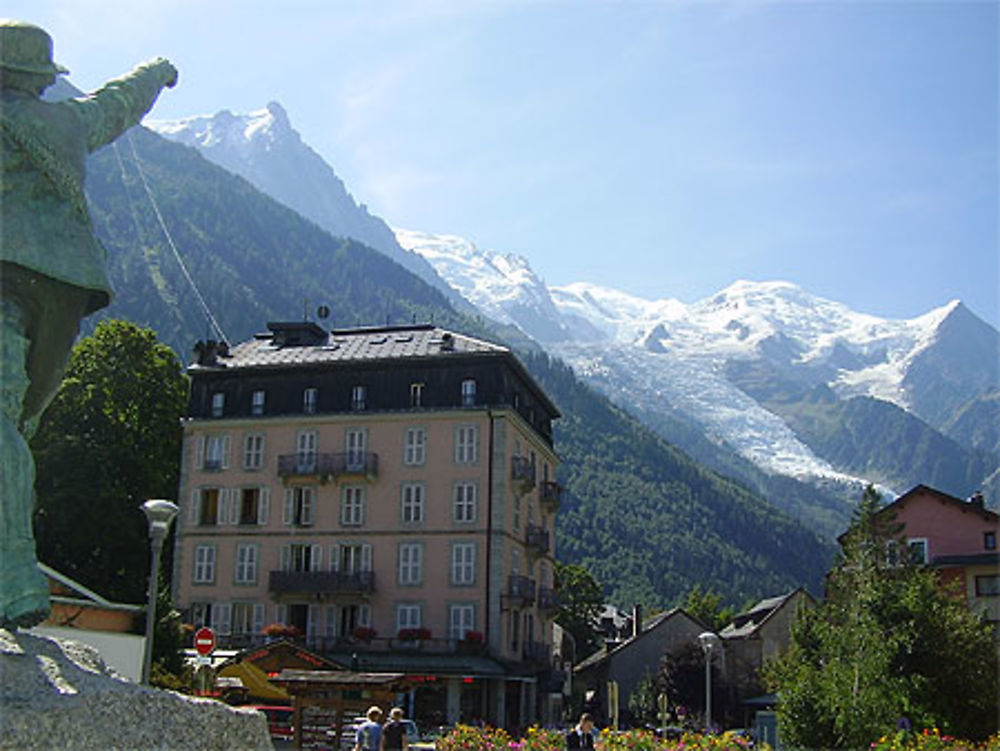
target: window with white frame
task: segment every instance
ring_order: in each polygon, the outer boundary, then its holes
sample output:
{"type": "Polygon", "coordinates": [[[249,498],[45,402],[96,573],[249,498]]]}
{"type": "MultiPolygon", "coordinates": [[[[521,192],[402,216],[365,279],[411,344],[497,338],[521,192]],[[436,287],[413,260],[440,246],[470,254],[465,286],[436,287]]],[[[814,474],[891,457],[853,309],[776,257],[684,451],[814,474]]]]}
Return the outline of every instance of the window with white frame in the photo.
{"type": "Polygon", "coordinates": [[[244,442],[243,463],[244,469],[251,470],[256,470],[264,467],[265,434],[261,433],[247,433],[244,437],[244,442]]]}
{"type": "Polygon", "coordinates": [[[316,492],[313,486],[296,486],[285,490],[285,495],[283,523],[289,526],[311,526],[314,522],[315,496],[316,492]]]}
{"type": "Polygon", "coordinates": [[[256,390],[252,392],[251,405],[251,414],[255,416],[259,416],[264,414],[266,394],[264,390],[256,390]]]}
{"type": "Polygon", "coordinates": [[[367,448],[367,432],[363,429],[348,429],[345,434],[346,452],[346,461],[348,470],[357,471],[365,469],[365,463],[367,448]]]}
{"type": "Polygon", "coordinates": [[[308,472],[314,470],[316,465],[317,447],[318,439],[317,432],[313,430],[300,431],[297,436],[296,445],[297,467],[300,472],[308,472]]]}
{"type": "Polygon", "coordinates": [[[365,490],[364,486],[358,485],[348,485],[343,487],[342,492],[340,521],[343,526],[359,526],[363,524],[364,516],[364,510],[365,490]]]}
{"type": "Polygon", "coordinates": [[[471,425],[459,426],[455,428],[455,462],[462,464],[471,464],[477,462],[478,431],[477,426],[471,425]]]}
{"type": "Polygon", "coordinates": [[[417,629],[421,627],[422,620],[421,605],[414,603],[401,603],[396,605],[396,621],[397,631],[408,629],[417,629]]]}
{"type": "Polygon", "coordinates": [[[303,413],[308,414],[313,414],[316,412],[318,391],[316,388],[306,388],[303,392],[303,413]]]}
{"type": "Polygon", "coordinates": [[[307,542],[305,543],[291,543],[282,547],[282,570],[296,572],[308,572],[321,570],[322,562],[322,545],[307,542]]]}
{"type": "Polygon", "coordinates": [[[401,510],[401,521],[404,523],[416,523],[423,522],[424,518],[424,501],[425,489],[423,483],[407,483],[402,485],[401,510]]]}
{"type": "Polygon", "coordinates": [[[453,508],[453,515],[454,521],[461,523],[470,523],[475,522],[476,518],[477,492],[477,485],[473,482],[461,482],[454,485],[453,508]]]}
{"type": "Polygon", "coordinates": [[[211,405],[211,416],[217,418],[223,416],[225,407],[225,394],[221,392],[216,392],[212,394],[211,405]]]}
{"type": "Polygon", "coordinates": [[[263,628],[263,604],[251,602],[233,602],[231,613],[231,634],[236,635],[251,635],[260,633],[263,628]]]}
{"type": "Polygon", "coordinates": [[[214,583],[215,577],[215,571],[216,549],[215,545],[209,544],[195,545],[194,553],[193,584],[209,584],[214,583]]]}
{"type": "Polygon", "coordinates": [[[265,498],[267,489],[259,487],[244,487],[238,491],[240,495],[239,500],[238,521],[239,525],[262,525],[267,523],[267,512],[265,498]]]}
{"type": "Polygon", "coordinates": [[[417,466],[424,465],[426,461],[426,430],[423,428],[407,428],[405,432],[404,453],[404,464],[408,466],[417,466]]]}
{"type": "Polygon", "coordinates": [[[461,382],[461,402],[462,406],[473,406],[476,404],[477,388],[477,383],[475,379],[466,379],[461,382]]]}
{"type": "Polygon", "coordinates": [[[356,385],[352,387],[351,398],[351,408],[355,411],[361,411],[366,409],[367,388],[363,385],[356,385]]]}
{"type": "Polygon", "coordinates": [[[229,452],[230,438],[228,434],[207,436],[205,440],[204,453],[202,467],[204,470],[215,471],[226,469],[229,463],[229,452]]]}
{"type": "Polygon", "coordinates": [[[929,563],[928,548],[928,542],[926,538],[911,538],[907,540],[907,546],[909,554],[909,559],[912,564],[923,565],[929,563]]]}
{"type": "Polygon", "coordinates": [[[368,543],[341,543],[336,546],[337,563],[336,567],[341,573],[352,574],[363,572],[370,572],[372,568],[372,546],[368,543]]]}
{"type": "Polygon", "coordinates": [[[410,406],[416,408],[423,406],[423,393],[425,384],[421,382],[415,382],[410,384],[410,406]]]}
{"type": "Polygon", "coordinates": [[[405,586],[415,586],[422,584],[423,543],[401,543],[398,549],[398,584],[405,586]]]}
{"type": "Polygon", "coordinates": [[[198,526],[214,526],[218,524],[220,520],[222,501],[222,489],[214,487],[201,488],[198,494],[198,526]]]}
{"type": "Polygon", "coordinates": [[[458,586],[468,586],[475,584],[475,558],[476,548],[475,543],[469,542],[453,543],[451,550],[451,584],[458,586]]]}
{"type": "Polygon", "coordinates": [[[235,583],[241,585],[253,585],[257,583],[257,568],[259,553],[259,545],[256,543],[238,543],[236,548],[235,571],[235,583]]]}
{"type": "Polygon", "coordinates": [[[464,640],[468,632],[475,630],[475,609],[473,604],[452,604],[448,606],[449,638],[455,640],[464,640]]]}
{"type": "Polygon", "coordinates": [[[987,575],[979,575],[975,577],[975,592],[977,597],[991,597],[1000,596],[1000,576],[993,574],[987,575]]]}
{"type": "Polygon", "coordinates": [[[197,628],[204,626],[208,626],[212,623],[211,618],[212,603],[206,602],[192,602],[191,609],[191,623],[197,628]]]}

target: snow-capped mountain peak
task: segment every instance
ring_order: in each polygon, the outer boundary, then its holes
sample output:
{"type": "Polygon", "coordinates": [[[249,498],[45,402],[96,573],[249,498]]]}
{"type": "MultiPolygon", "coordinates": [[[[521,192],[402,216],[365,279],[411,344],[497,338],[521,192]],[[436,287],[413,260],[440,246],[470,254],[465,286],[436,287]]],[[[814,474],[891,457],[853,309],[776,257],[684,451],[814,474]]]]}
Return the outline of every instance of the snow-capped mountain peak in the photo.
{"type": "MultiPolygon", "coordinates": [[[[962,330],[948,341],[974,337],[996,350],[996,331],[967,313],[957,300],[911,320],[891,320],[857,312],[842,304],[817,296],[790,282],[738,280],[713,295],[688,305],[674,299],[650,300],[584,281],[548,289],[523,257],[482,250],[462,237],[396,230],[401,245],[425,257],[446,280],[486,314],[519,327],[572,365],[578,374],[641,411],[672,410],[703,426],[707,434],[721,438],[768,471],[844,481],[849,479],[813,453],[780,418],[757,403],[731,379],[730,368],[761,367],[775,378],[806,388],[824,385],[843,397],[858,395],[874,396],[920,414],[941,401],[941,393],[926,376],[916,376],[922,362],[941,358],[942,332],[949,327],[962,330]]],[[[989,372],[974,383],[960,373],[949,389],[963,399],[989,388],[989,372]]]]}

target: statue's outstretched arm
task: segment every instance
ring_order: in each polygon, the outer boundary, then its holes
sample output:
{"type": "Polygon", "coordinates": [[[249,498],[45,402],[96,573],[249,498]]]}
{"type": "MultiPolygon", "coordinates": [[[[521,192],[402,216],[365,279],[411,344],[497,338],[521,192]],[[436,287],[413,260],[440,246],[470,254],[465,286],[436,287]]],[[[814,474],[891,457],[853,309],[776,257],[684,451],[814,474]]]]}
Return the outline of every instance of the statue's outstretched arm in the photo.
{"type": "Polygon", "coordinates": [[[126,130],[139,122],[152,107],[164,86],[173,87],[177,80],[177,69],[165,58],[157,58],[138,66],[130,72],[105,84],[102,88],[80,99],[72,100],[86,124],[89,151],[93,151],[114,140],[126,130]]]}

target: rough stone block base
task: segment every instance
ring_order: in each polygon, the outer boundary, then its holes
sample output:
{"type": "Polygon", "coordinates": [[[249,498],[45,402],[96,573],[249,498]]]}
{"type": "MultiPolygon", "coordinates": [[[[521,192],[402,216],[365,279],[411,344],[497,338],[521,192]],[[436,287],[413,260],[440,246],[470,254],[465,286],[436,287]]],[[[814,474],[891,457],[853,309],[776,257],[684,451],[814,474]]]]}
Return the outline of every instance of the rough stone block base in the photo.
{"type": "Polygon", "coordinates": [[[79,643],[0,629],[0,749],[117,749],[133,751],[139,749],[272,750],[265,717],[255,711],[234,709],[218,702],[134,684],[116,675],[93,649],[79,643]]]}

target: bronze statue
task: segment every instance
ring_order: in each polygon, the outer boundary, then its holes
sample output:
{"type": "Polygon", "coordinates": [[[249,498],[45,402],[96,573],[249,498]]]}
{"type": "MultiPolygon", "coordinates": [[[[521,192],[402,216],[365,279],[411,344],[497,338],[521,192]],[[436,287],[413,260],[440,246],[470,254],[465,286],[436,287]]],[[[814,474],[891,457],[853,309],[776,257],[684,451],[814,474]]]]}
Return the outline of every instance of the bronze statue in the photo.
{"type": "Polygon", "coordinates": [[[32,525],[34,498],[34,465],[28,442],[40,416],[57,389],[82,318],[110,303],[111,290],[105,266],[106,252],[94,234],[83,188],[86,155],[112,141],[148,113],[164,86],[175,86],[178,71],[163,58],[145,63],[87,96],[59,102],[43,102],[40,94],[67,70],[53,62],[51,37],[42,29],[29,23],[0,20],[0,121],[2,141],[0,187],[0,395],[2,402],[0,445],[0,626],[31,625],[44,619],[49,611],[48,584],[37,568],[32,525]]]}

